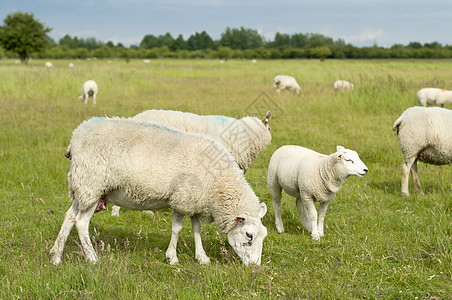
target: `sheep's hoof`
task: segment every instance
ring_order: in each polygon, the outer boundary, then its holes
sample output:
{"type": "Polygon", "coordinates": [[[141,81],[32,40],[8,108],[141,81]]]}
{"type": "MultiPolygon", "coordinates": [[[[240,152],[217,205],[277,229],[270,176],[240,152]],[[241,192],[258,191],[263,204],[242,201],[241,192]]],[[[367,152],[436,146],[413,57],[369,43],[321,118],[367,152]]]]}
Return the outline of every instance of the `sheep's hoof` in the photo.
{"type": "Polygon", "coordinates": [[[179,264],[179,261],[177,257],[167,257],[167,260],[170,265],[175,265],[179,264]]]}
{"type": "Polygon", "coordinates": [[[319,233],[315,233],[314,235],[314,232],[311,236],[314,241],[319,241],[321,236],[320,235],[319,233]]]}
{"type": "Polygon", "coordinates": [[[202,257],[198,257],[194,258],[196,259],[196,262],[197,260],[199,264],[206,265],[210,264],[210,258],[206,256],[202,257]]]}

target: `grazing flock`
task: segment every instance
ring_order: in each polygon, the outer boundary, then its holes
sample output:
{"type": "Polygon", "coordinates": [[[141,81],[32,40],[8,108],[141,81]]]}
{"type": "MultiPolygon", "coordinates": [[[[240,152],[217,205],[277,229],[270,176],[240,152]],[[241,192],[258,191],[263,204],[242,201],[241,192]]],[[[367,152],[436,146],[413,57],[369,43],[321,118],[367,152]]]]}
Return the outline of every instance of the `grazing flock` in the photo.
{"type": "MultiPolygon", "coordinates": [[[[267,231],[261,220],[267,212],[267,204],[261,203],[245,178],[245,174],[250,166],[271,143],[271,137],[269,124],[272,116],[270,111],[260,119],[251,116],[237,119],[220,115],[198,115],[186,112],[153,109],[142,112],[131,118],[112,117],[92,118],[81,123],[73,132],[66,154],[71,161],[68,177],[69,193],[73,204],[66,213],[60,231],[50,252],[51,263],[60,264],[64,246],[72,227],[76,226],[84,253],[89,262],[97,262],[97,256],[89,236],[89,222],[94,213],[104,209],[108,203],[113,204],[112,215],[117,216],[121,207],[133,210],[154,210],[168,208],[172,209],[172,231],[166,257],[170,264],[178,264],[176,246],[185,215],[190,217],[195,245],[195,259],[201,264],[209,264],[210,260],[203,249],[200,232],[201,221],[207,223],[215,222],[217,228],[227,236],[228,242],[245,265],[260,264],[263,244],[267,231]]],[[[368,168],[355,151],[337,145],[335,152],[327,155],[296,145],[285,145],[276,150],[271,157],[268,167],[267,184],[273,203],[276,229],[280,233],[284,232],[281,211],[282,191],[295,198],[296,208],[305,230],[310,232],[313,240],[317,241],[324,236],[324,220],[328,206],[340,189],[342,184],[351,176],[362,177],[368,173],[368,168]],[[317,213],[315,202],[319,202],[319,208],[317,213]]],[[[417,169],[417,160],[430,164],[448,164],[452,162],[452,110],[436,107],[424,107],[428,104],[444,106],[452,101],[449,91],[430,88],[421,90],[416,94],[422,107],[408,108],[393,124],[403,156],[401,194],[408,197],[408,177],[411,172],[417,192],[421,192],[417,169]]],[[[286,89],[300,95],[300,86],[293,76],[279,75],[274,78],[273,85],[277,92],[286,89]]],[[[95,81],[89,80],[83,84],[81,98],[85,104],[91,96],[95,105],[98,89],[95,81]]],[[[338,80],[333,85],[334,91],[354,91],[354,84],[344,80],[338,80]]]]}

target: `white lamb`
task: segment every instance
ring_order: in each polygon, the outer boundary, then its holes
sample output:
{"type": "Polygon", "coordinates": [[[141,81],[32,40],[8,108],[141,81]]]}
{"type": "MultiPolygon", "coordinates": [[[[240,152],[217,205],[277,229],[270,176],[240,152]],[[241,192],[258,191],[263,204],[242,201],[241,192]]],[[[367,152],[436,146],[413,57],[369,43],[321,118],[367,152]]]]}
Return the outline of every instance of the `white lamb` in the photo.
{"type": "Polygon", "coordinates": [[[295,78],[291,76],[285,75],[277,75],[274,79],[274,88],[276,88],[276,93],[280,93],[281,90],[285,89],[294,90],[298,96],[300,93],[300,87],[295,78]]]}
{"type": "Polygon", "coordinates": [[[170,264],[177,263],[176,247],[178,236],[182,228],[183,215],[191,216],[195,245],[195,257],[202,265],[210,262],[202,246],[200,234],[200,219],[209,222],[215,221],[219,229],[227,235],[229,243],[245,264],[260,264],[263,241],[268,232],[260,221],[267,211],[265,203],[261,204],[246,180],[243,173],[225,147],[214,139],[206,135],[180,132],[158,124],[131,119],[109,118],[95,118],[84,122],[74,130],[70,145],[71,165],[68,175],[69,189],[73,204],[67,212],[59,234],[51,251],[51,263],[56,264],[61,262],[63,248],[72,227],[76,225],[85,257],[92,262],[97,262],[97,256],[90,241],[88,229],[90,220],[95,211],[109,202],[129,209],[146,210],[169,208],[173,210],[172,236],[166,255],[170,264]]]}
{"type": "Polygon", "coordinates": [[[46,62],[45,63],[45,68],[53,68],[53,63],[52,63],[48,61],[46,62]]]}
{"type": "Polygon", "coordinates": [[[88,98],[91,97],[93,98],[93,104],[96,104],[96,96],[98,92],[98,87],[95,81],[93,80],[89,80],[85,82],[82,87],[82,94],[79,98],[85,103],[83,104],[87,104],[88,98]]]}
{"type": "Polygon", "coordinates": [[[324,234],[324,220],[329,203],[332,201],[342,185],[349,176],[354,176],[363,177],[368,171],[367,167],[361,160],[356,152],[337,145],[337,152],[329,155],[328,156],[303,147],[292,145],[288,145],[282,147],[275,151],[271,158],[268,169],[267,184],[271,195],[273,199],[273,206],[275,213],[275,223],[278,233],[284,232],[283,223],[281,217],[281,191],[284,190],[287,194],[296,198],[296,203],[297,211],[303,223],[304,228],[311,233],[312,239],[319,240],[324,234]],[[318,218],[314,202],[319,202],[319,213],[318,218]]]}
{"type": "MultiPolygon", "coordinates": [[[[184,112],[168,110],[148,110],[136,115],[134,119],[154,122],[180,130],[184,132],[190,132],[207,134],[220,141],[229,151],[244,172],[246,171],[258,156],[271,142],[271,137],[268,124],[271,118],[271,112],[267,112],[266,116],[261,120],[254,117],[246,117],[239,119],[218,115],[200,115],[184,112]]],[[[112,206],[112,216],[119,216],[120,207],[112,206]]]]}
{"type": "Polygon", "coordinates": [[[334,82],[333,86],[335,91],[339,91],[354,90],[354,84],[351,83],[345,80],[338,80],[334,82]]]}
{"type": "Polygon", "coordinates": [[[418,160],[428,164],[441,165],[452,163],[452,111],[444,108],[434,107],[411,107],[403,112],[393,125],[393,130],[397,132],[398,141],[403,155],[401,189],[402,196],[409,196],[408,186],[409,184],[409,173],[411,172],[415,188],[418,192],[422,192],[417,172],[417,162],[418,160]]]}
{"type": "Polygon", "coordinates": [[[420,105],[424,106],[425,107],[428,105],[434,105],[444,107],[444,105],[452,103],[452,91],[436,88],[423,88],[418,91],[416,95],[419,101],[420,105]]]}

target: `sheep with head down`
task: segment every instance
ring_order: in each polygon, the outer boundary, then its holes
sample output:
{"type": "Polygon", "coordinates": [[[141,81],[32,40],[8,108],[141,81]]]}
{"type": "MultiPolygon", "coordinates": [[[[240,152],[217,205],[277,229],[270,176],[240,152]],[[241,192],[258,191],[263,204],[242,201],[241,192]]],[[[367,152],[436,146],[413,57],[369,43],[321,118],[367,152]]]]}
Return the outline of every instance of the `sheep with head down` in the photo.
{"type": "Polygon", "coordinates": [[[274,81],[273,85],[276,90],[277,93],[279,94],[281,90],[287,89],[293,91],[295,91],[298,96],[300,93],[300,87],[298,83],[294,77],[287,75],[278,75],[276,76],[275,76],[273,81],[274,81]]]}
{"type": "Polygon", "coordinates": [[[416,95],[419,101],[420,105],[425,107],[428,105],[432,105],[444,107],[447,103],[448,104],[452,103],[452,91],[436,88],[423,88],[418,91],[416,95]]]}
{"type": "Polygon", "coordinates": [[[418,192],[422,192],[417,170],[417,160],[428,164],[441,165],[450,164],[452,161],[452,110],[438,107],[412,107],[405,110],[401,115],[394,123],[392,129],[397,132],[397,137],[403,156],[401,183],[401,192],[402,196],[409,196],[409,173],[411,173],[415,188],[418,192]]]}
{"type": "Polygon", "coordinates": [[[92,97],[93,101],[93,104],[96,104],[96,97],[98,92],[98,88],[97,83],[93,80],[87,80],[82,86],[82,95],[78,98],[80,99],[85,103],[83,104],[87,104],[89,97],[92,97]]]}
{"type": "Polygon", "coordinates": [[[71,166],[68,174],[69,192],[73,202],[66,214],[59,234],[50,252],[52,264],[60,264],[65,243],[74,223],[77,228],[84,253],[89,262],[97,262],[97,256],[90,240],[88,230],[90,219],[99,206],[109,202],[132,210],[147,210],[169,208],[173,210],[172,234],[166,257],[170,264],[178,263],[176,252],[177,239],[182,227],[183,215],[191,216],[195,245],[195,259],[204,265],[210,262],[202,246],[200,232],[200,220],[216,223],[219,229],[227,235],[229,243],[245,265],[260,264],[263,241],[268,232],[261,221],[267,210],[265,203],[260,203],[234,159],[226,148],[216,140],[206,135],[182,132],[156,123],[146,122],[135,119],[107,118],[94,118],[84,122],[74,130],[68,151],[71,157],[71,166]]]}
{"type": "MultiPolygon", "coordinates": [[[[230,152],[241,169],[246,172],[259,155],[271,142],[271,136],[268,124],[271,119],[271,113],[269,110],[262,120],[250,116],[238,119],[220,115],[201,115],[185,112],[169,110],[157,110],[153,109],[142,112],[133,117],[135,119],[154,122],[177,129],[183,132],[189,132],[206,134],[216,139],[224,145],[230,152]]],[[[118,216],[120,208],[117,206],[113,206],[112,211],[112,216],[118,216]]]]}
{"type": "Polygon", "coordinates": [[[271,195],[273,199],[273,206],[275,213],[275,222],[278,233],[284,232],[284,228],[281,216],[281,204],[282,190],[284,190],[287,194],[296,198],[296,203],[297,211],[305,229],[311,233],[312,239],[318,241],[324,234],[324,220],[329,203],[332,201],[342,185],[348,177],[353,176],[363,177],[368,171],[367,167],[361,160],[356,152],[345,148],[341,146],[337,146],[337,152],[327,155],[321,154],[309,149],[303,147],[292,145],[288,145],[277,149],[271,157],[268,169],[267,184],[271,195]],[[314,202],[319,202],[319,210],[318,217],[314,202]]]}

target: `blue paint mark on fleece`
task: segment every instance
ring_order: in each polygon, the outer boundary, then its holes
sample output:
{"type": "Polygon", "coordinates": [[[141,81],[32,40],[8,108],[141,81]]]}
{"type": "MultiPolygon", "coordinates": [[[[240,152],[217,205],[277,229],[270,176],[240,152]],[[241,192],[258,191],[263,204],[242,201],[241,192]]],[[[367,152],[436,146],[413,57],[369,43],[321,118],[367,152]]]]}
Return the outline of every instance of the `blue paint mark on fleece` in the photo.
{"type": "Polygon", "coordinates": [[[99,121],[107,119],[104,117],[94,117],[90,119],[92,120],[90,121],[99,121]]]}
{"type": "Polygon", "coordinates": [[[223,126],[224,125],[228,123],[230,119],[229,117],[218,115],[216,115],[214,119],[216,122],[223,126]]]}

